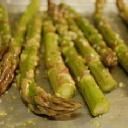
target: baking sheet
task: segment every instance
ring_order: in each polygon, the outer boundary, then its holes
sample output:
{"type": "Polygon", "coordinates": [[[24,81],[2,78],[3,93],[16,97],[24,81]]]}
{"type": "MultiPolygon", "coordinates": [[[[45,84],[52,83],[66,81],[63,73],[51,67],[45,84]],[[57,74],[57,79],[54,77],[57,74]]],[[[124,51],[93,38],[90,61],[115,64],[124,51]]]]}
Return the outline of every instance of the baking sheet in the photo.
{"type": "MultiPolygon", "coordinates": [[[[19,91],[18,91],[16,86],[14,83],[12,86],[0,99],[0,128],[127,128],[128,126],[128,75],[119,67],[117,67],[111,70],[111,71],[114,77],[118,82],[119,83],[119,87],[115,90],[108,94],[106,94],[111,104],[111,108],[109,112],[101,116],[94,118],[90,116],[88,109],[86,105],[79,94],[74,98],[82,102],[84,107],[79,111],[80,115],[79,116],[66,121],[55,121],[49,120],[46,118],[41,117],[37,116],[30,112],[20,99],[19,91]]],[[[128,35],[127,37],[128,30],[119,17],[115,6],[111,0],[107,5],[106,10],[109,20],[112,24],[113,29],[119,33],[120,33],[122,38],[127,42],[128,42],[128,35]]],[[[41,56],[41,60],[40,64],[39,71],[37,74],[38,83],[41,85],[43,82],[43,86],[47,91],[51,90],[47,80],[46,79],[46,72],[43,65],[43,56],[41,56]]],[[[85,6],[84,4],[83,6],[84,0],[79,0],[79,3],[69,4],[71,5],[79,11],[87,15],[88,15],[88,12],[92,13],[94,5],[90,2],[85,2],[85,6]]],[[[9,10],[10,10],[15,13],[21,11],[22,11],[23,8],[20,10],[17,5],[13,6],[6,4],[9,10]]],[[[25,6],[27,2],[24,2],[23,6],[25,6]]],[[[11,0],[15,3],[16,0],[11,0]]],[[[1,0],[0,0],[1,3],[3,1],[1,0]]],[[[78,3],[78,0],[73,0],[77,1],[78,3]]]]}

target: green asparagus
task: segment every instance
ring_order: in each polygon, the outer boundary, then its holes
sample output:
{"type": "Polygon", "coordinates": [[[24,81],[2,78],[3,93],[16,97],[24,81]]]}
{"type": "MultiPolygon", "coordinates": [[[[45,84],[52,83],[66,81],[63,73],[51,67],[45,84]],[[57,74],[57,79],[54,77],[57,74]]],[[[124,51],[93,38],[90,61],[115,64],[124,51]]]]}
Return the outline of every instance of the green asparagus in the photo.
{"type": "Polygon", "coordinates": [[[67,19],[69,26],[69,30],[76,35],[74,39],[73,38],[76,47],[87,63],[88,66],[92,74],[95,78],[98,84],[102,90],[102,91],[107,92],[108,92],[115,88],[117,85],[116,81],[114,80],[111,74],[110,74],[108,69],[104,67],[104,66],[100,60],[99,56],[95,51],[89,44],[88,42],[84,37],[84,36],[81,31],[77,26],[73,20],[71,19],[67,19]]]}
{"type": "MultiPolygon", "coordinates": [[[[60,38],[59,42],[62,52],[63,55],[65,59],[65,61],[74,75],[74,76],[78,83],[78,87],[85,100],[86,101],[90,111],[93,116],[96,116],[104,113],[108,111],[109,107],[109,105],[108,100],[107,100],[102,92],[97,85],[97,84],[92,76],[89,71],[88,67],[86,66],[85,65],[84,61],[80,55],[77,52],[73,44],[75,44],[71,41],[72,37],[70,37],[70,34],[68,30],[68,26],[65,21],[64,23],[63,17],[59,17],[59,15],[57,19],[57,13],[54,15],[54,10],[58,10],[57,9],[56,5],[55,8],[49,8],[50,10],[49,11],[53,13],[51,15],[53,19],[53,21],[55,25],[60,38]]],[[[52,4],[51,2],[50,4],[52,4]]]]}
{"type": "Polygon", "coordinates": [[[128,48],[124,41],[121,38],[118,33],[114,32],[111,27],[109,23],[105,18],[102,13],[103,12],[104,2],[104,0],[101,1],[102,3],[99,2],[99,0],[97,0],[96,4],[96,8],[95,15],[94,21],[95,19],[95,23],[97,27],[102,34],[107,43],[116,53],[118,57],[119,62],[125,70],[127,73],[128,71],[128,48]],[[103,10],[102,11],[98,11],[99,10],[103,10]]]}
{"type": "Polygon", "coordinates": [[[78,87],[86,102],[92,115],[95,116],[97,116],[106,113],[109,109],[109,105],[108,101],[105,97],[101,90],[100,89],[92,76],[89,71],[87,66],[85,66],[83,61],[79,55],[76,51],[74,47],[71,46],[72,41],[66,41],[62,38],[63,41],[60,42],[62,43],[61,45],[64,57],[65,57],[66,62],[70,68],[72,72],[75,76],[75,79],[76,77],[78,83],[78,87]]]}
{"type": "Polygon", "coordinates": [[[48,77],[56,95],[64,98],[70,98],[74,96],[76,91],[75,84],[70,74],[69,73],[68,69],[65,65],[61,56],[61,54],[58,47],[58,37],[55,33],[54,30],[54,26],[53,26],[51,21],[47,19],[44,22],[44,36],[45,52],[46,64],[48,72],[48,77]]]}
{"type": "Polygon", "coordinates": [[[4,54],[8,49],[9,43],[11,40],[11,32],[9,23],[8,14],[7,10],[5,8],[5,6],[4,8],[1,4],[0,7],[0,60],[1,60],[4,54]]]}
{"type": "Polygon", "coordinates": [[[19,20],[18,24],[17,25],[16,31],[13,39],[11,39],[11,43],[10,43],[8,52],[4,55],[0,65],[0,95],[4,93],[8,88],[12,82],[14,77],[15,72],[18,65],[19,60],[19,56],[21,52],[21,49],[23,45],[24,35],[26,30],[26,26],[27,26],[29,22],[36,13],[38,11],[40,3],[40,0],[31,0],[31,2],[27,9],[24,13],[19,20]]]}
{"type": "Polygon", "coordinates": [[[116,0],[117,7],[119,11],[119,13],[122,19],[128,24],[128,10],[127,6],[124,2],[123,0],[116,0]]]}
{"type": "Polygon", "coordinates": [[[44,91],[44,89],[37,85],[35,77],[35,71],[38,64],[39,57],[38,55],[40,46],[41,34],[42,23],[42,19],[41,17],[37,15],[31,22],[28,28],[27,36],[26,40],[26,44],[20,58],[20,64],[19,68],[18,81],[17,81],[20,92],[21,95],[23,100],[25,101],[31,111],[39,115],[48,115],[46,116],[56,119],[64,118],[63,117],[72,115],[73,112],[80,107],[80,104],[70,100],[65,100],[65,99],[54,96],[51,95],[44,91]]]}
{"type": "Polygon", "coordinates": [[[73,17],[75,21],[79,27],[83,32],[85,37],[89,40],[89,42],[92,46],[97,52],[101,57],[101,59],[104,63],[105,65],[110,67],[113,66],[117,65],[117,57],[115,53],[116,52],[111,51],[113,50],[108,47],[107,46],[102,37],[94,27],[95,26],[91,25],[87,19],[80,15],[74,10],[70,7],[64,4],[59,5],[61,6],[61,9],[62,7],[66,16],[67,14],[67,17],[73,17]]]}

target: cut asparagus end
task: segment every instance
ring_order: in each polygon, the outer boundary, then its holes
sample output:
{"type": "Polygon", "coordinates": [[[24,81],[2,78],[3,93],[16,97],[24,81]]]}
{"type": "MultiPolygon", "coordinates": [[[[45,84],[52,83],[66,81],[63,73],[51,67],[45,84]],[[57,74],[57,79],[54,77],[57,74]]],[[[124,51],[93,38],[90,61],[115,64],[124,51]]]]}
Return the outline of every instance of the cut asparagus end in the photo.
{"type": "Polygon", "coordinates": [[[102,62],[97,62],[93,63],[90,63],[89,67],[97,82],[99,86],[102,90],[104,92],[109,92],[113,90],[113,89],[117,87],[117,83],[107,69],[105,69],[101,63],[102,62]]]}
{"type": "Polygon", "coordinates": [[[54,67],[48,70],[48,76],[53,89],[56,95],[57,96],[65,98],[70,98],[74,96],[76,91],[75,84],[70,75],[64,72],[60,72],[60,69],[56,68],[58,67],[54,67]]]}
{"type": "Polygon", "coordinates": [[[110,92],[116,88],[117,87],[117,83],[114,79],[110,79],[112,80],[108,82],[112,82],[110,83],[107,84],[107,83],[102,86],[100,86],[101,90],[106,93],[110,92]]]}
{"type": "Polygon", "coordinates": [[[103,86],[101,87],[102,91],[107,93],[111,91],[117,87],[117,83],[115,81],[111,81],[113,82],[111,85],[109,84],[105,86],[103,86]]]}
{"type": "Polygon", "coordinates": [[[97,116],[105,113],[109,110],[109,103],[108,101],[100,89],[97,85],[94,79],[90,76],[86,77],[88,76],[86,76],[82,78],[80,82],[80,90],[82,94],[85,99],[85,101],[86,101],[90,111],[93,116],[97,116]]]}
{"type": "Polygon", "coordinates": [[[67,98],[71,98],[75,95],[76,89],[74,86],[71,86],[73,85],[68,83],[66,84],[61,85],[61,89],[60,87],[56,92],[56,96],[65,98],[69,99],[67,98]]]}
{"type": "Polygon", "coordinates": [[[102,99],[104,100],[100,102],[101,103],[96,104],[94,108],[91,113],[92,113],[93,116],[96,116],[101,115],[108,112],[109,110],[109,104],[106,100],[102,99]]]}

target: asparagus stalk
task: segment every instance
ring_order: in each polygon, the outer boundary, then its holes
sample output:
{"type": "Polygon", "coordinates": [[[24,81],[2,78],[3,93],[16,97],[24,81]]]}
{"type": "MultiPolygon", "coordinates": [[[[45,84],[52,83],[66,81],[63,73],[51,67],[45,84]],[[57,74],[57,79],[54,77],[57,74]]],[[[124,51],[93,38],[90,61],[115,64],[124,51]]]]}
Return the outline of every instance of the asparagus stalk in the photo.
{"type": "Polygon", "coordinates": [[[6,9],[6,8],[1,5],[0,6],[0,58],[1,60],[4,54],[7,50],[9,45],[9,43],[11,39],[11,32],[9,24],[8,13],[6,9]]]}
{"type": "Polygon", "coordinates": [[[123,0],[116,0],[117,7],[119,11],[120,16],[128,25],[128,9],[123,0]]]}
{"type": "Polygon", "coordinates": [[[38,52],[40,47],[41,33],[42,23],[42,19],[41,17],[37,15],[32,21],[29,26],[28,29],[26,43],[25,47],[21,55],[20,60],[19,72],[18,79],[18,85],[23,99],[26,103],[30,109],[30,110],[39,115],[47,115],[47,116],[55,119],[59,119],[63,117],[72,115],[73,112],[80,107],[80,104],[70,100],[66,100],[62,98],[57,97],[47,93],[45,90],[37,85],[35,77],[35,73],[34,73],[38,64],[39,57],[38,56],[38,52]]]}
{"type": "Polygon", "coordinates": [[[46,64],[48,72],[48,77],[55,93],[55,95],[61,97],[66,98],[70,98],[74,96],[76,91],[75,84],[70,74],[69,73],[68,69],[65,65],[61,56],[61,54],[59,50],[58,43],[58,37],[55,33],[53,27],[54,29],[54,27],[51,21],[47,19],[48,20],[44,21],[44,36],[45,52],[46,64]],[[52,30],[54,31],[51,31],[52,30]]]}
{"type": "Polygon", "coordinates": [[[19,20],[18,24],[14,37],[11,41],[11,43],[10,43],[8,52],[4,55],[2,61],[1,60],[0,71],[0,95],[1,95],[7,90],[9,86],[12,82],[15,74],[16,69],[18,65],[20,52],[21,52],[21,49],[23,45],[24,35],[26,30],[26,26],[27,26],[29,22],[38,10],[39,9],[40,1],[41,0],[31,0],[31,2],[27,9],[24,13],[19,20]]]}
{"type": "Polygon", "coordinates": [[[109,23],[108,21],[107,23],[107,21],[103,15],[101,11],[101,13],[97,13],[99,9],[102,10],[104,6],[104,2],[101,3],[97,0],[96,4],[96,8],[97,12],[96,10],[94,21],[95,19],[95,23],[98,29],[102,34],[104,38],[105,39],[107,44],[114,50],[112,51],[115,51],[118,57],[119,62],[125,70],[127,73],[128,71],[128,48],[124,41],[121,38],[117,33],[113,31],[109,23]]]}
{"type": "MultiPolygon", "coordinates": [[[[57,32],[59,33],[60,39],[60,45],[62,52],[63,55],[65,59],[65,63],[66,62],[78,83],[78,87],[85,100],[86,101],[90,111],[93,116],[96,116],[104,113],[108,111],[109,107],[109,105],[108,100],[107,100],[102,92],[97,85],[97,84],[92,76],[89,71],[88,67],[86,65],[85,67],[84,61],[81,57],[77,52],[74,46],[72,41],[71,40],[70,34],[68,30],[68,25],[64,23],[67,23],[65,22],[64,22],[63,17],[59,17],[58,15],[58,19],[56,14],[54,16],[54,14],[50,16],[54,17],[52,18],[57,20],[54,20],[54,22],[57,27],[57,32]]],[[[54,13],[54,9],[55,11],[57,7],[53,8],[51,8],[50,12],[54,13]]]]}
{"type": "Polygon", "coordinates": [[[103,61],[105,65],[109,67],[117,65],[117,57],[115,53],[116,52],[111,51],[113,50],[109,48],[104,41],[102,37],[94,27],[95,26],[91,25],[87,19],[81,16],[70,7],[64,4],[59,5],[62,6],[60,7],[65,9],[63,9],[64,11],[64,12],[67,16],[68,17],[72,17],[76,20],[75,21],[79,27],[83,32],[85,37],[87,38],[89,42],[92,46],[97,52],[100,56],[102,61],[103,61]]]}
{"type": "Polygon", "coordinates": [[[109,103],[108,101],[100,89],[92,76],[89,71],[88,67],[84,65],[84,63],[80,56],[79,55],[74,47],[72,46],[71,45],[72,42],[70,41],[66,41],[62,38],[63,41],[60,42],[62,43],[61,45],[64,57],[65,57],[66,62],[74,75],[77,80],[78,84],[78,87],[89,108],[90,111],[93,116],[97,116],[106,113],[109,109],[109,103]],[[63,43],[64,41],[64,45],[63,43]]]}
{"type": "Polygon", "coordinates": [[[77,26],[73,20],[73,19],[69,18],[71,19],[67,19],[69,26],[69,30],[76,35],[76,37],[74,40],[73,38],[74,42],[74,43],[76,47],[87,63],[88,66],[92,74],[95,78],[95,79],[102,90],[102,91],[107,92],[108,92],[115,88],[117,85],[116,81],[114,80],[111,74],[110,74],[108,69],[104,67],[104,66],[100,60],[99,56],[84,37],[84,36],[81,31],[77,26]]]}

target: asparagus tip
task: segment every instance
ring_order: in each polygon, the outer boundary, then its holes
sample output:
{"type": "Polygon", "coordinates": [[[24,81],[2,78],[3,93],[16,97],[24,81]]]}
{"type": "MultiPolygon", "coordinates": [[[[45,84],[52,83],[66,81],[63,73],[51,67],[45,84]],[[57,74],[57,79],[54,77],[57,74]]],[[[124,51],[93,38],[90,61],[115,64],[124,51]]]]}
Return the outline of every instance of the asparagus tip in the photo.
{"type": "Polygon", "coordinates": [[[78,102],[74,102],[76,101],[69,100],[59,97],[50,95],[43,91],[43,92],[39,90],[41,92],[36,93],[39,95],[35,96],[35,100],[36,106],[33,105],[31,108],[31,110],[37,114],[41,115],[45,115],[54,119],[59,119],[59,118],[63,119],[63,118],[72,116],[75,112],[78,109],[82,107],[80,103],[78,102]]]}

